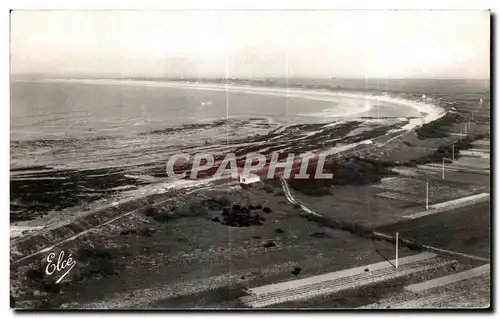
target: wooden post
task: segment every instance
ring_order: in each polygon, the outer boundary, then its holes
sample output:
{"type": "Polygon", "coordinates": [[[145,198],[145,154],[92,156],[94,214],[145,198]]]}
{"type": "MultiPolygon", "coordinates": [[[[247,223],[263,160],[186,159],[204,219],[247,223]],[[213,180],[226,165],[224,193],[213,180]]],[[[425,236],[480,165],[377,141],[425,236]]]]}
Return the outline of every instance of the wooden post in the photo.
{"type": "Polygon", "coordinates": [[[397,270],[398,267],[398,232],[396,232],[396,251],[395,266],[397,270]]]}
{"type": "Polygon", "coordinates": [[[442,178],[444,181],[444,157],[442,160],[442,178]]]}
{"type": "Polygon", "coordinates": [[[428,202],[429,204],[428,195],[428,180],[426,183],[426,210],[428,210],[428,202]]]}

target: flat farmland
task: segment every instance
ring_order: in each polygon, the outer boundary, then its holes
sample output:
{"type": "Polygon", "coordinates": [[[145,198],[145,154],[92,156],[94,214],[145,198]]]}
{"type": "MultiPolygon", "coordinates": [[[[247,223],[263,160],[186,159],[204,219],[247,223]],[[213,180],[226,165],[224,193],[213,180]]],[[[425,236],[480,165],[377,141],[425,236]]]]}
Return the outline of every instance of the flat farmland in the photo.
{"type": "Polygon", "coordinates": [[[404,221],[376,229],[383,233],[391,234],[398,232],[402,238],[411,240],[418,243],[486,258],[490,257],[490,202],[484,202],[469,206],[412,220],[404,221]]]}

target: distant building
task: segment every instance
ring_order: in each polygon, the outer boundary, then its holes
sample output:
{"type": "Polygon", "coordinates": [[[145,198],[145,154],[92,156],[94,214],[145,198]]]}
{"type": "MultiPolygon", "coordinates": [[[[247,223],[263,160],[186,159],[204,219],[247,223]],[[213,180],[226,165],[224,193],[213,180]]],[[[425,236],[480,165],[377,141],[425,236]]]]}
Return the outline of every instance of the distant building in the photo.
{"type": "Polygon", "coordinates": [[[259,182],[261,181],[260,177],[254,174],[249,173],[248,175],[239,175],[239,182],[242,184],[250,184],[254,183],[259,182]]]}

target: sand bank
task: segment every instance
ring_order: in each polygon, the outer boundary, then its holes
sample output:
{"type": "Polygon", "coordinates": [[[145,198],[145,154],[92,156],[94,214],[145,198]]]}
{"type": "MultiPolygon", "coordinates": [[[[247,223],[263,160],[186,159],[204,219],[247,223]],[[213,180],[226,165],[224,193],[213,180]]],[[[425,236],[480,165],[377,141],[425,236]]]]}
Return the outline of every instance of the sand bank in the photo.
{"type": "Polygon", "coordinates": [[[345,107],[340,106],[317,113],[308,113],[307,116],[318,116],[332,118],[337,118],[354,117],[366,113],[372,109],[375,104],[380,103],[394,104],[412,108],[421,114],[421,118],[412,119],[401,129],[410,130],[420,125],[436,120],[445,114],[445,110],[439,106],[391,96],[384,95],[382,96],[362,93],[340,92],[309,90],[305,90],[293,88],[274,88],[250,86],[198,83],[176,82],[145,81],[118,79],[42,79],[40,80],[29,80],[29,82],[83,83],[83,84],[106,85],[122,85],[156,87],[167,87],[183,89],[190,89],[214,91],[224,91],[273,96],[285,96],[291,98],[297,98],[330,102],[339,102],[339,98],[345,101],[345,107]]]}

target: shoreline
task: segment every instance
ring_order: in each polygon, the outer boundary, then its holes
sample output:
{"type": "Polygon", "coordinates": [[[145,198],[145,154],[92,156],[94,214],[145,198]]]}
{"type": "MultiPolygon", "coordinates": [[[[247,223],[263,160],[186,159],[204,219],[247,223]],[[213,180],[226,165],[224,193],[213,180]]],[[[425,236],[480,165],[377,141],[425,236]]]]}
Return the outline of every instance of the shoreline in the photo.
{"type": "Polygon", "coordinates": [[[409,123],[402,127],[402,130],[411,130],[418,126],[431,122],[438,119],[446,114],[446,110],[437,105],[426,103],[422,103],[404,98],[384,95],[380,96],[360,92],[358,93],[352,93],[337,91],[321,91],[313,89],[301,89],[295,88],[287,89],[275,87],[265,87],[250,85],[245,86],[232,84],[226,85],[221,84],[203,83],[180,82],[167,81],[163,82],[157,81],[133,80],[99,79],[42,79],[38,80],[16,80],[16,82],[68,83],[75,83],[99,85],[120,85],[190,89],[213,91],[226,91],[250,94],[256,94],[272,96],[284,96],[292,98],[298,98],[331,102],[335,101],[334,98],[356,99],[365,101],[363,110],[349,111],[334,114],[331,112],[324,112],[308,114],[306,116],[324,116],[330,118],[340,118],[351,117],[355,119],[357,115],[363,114],[370,111],[373,107],[372,103],[367,103],[367,101],[374,102],[381,102],[392,104],[403,105],[412,108],[421,114],[425,114],[423,117],[415,119],[409,119],[409,123]]]}

